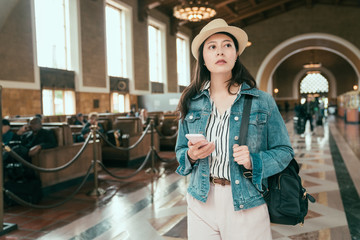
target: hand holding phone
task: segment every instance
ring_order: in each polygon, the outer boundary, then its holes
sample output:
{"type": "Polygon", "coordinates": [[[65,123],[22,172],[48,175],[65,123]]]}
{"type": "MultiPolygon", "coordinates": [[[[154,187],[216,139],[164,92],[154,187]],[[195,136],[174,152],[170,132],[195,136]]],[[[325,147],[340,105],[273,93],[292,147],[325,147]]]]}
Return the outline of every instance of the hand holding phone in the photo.
{"type": "Polygon", "coordinates": [[[187,152],[189,158],[191,163],[195,163],[198,159],[202,159],[205,158],[211,154],[215,149],[215,144],[212,142],[208,142],[203,134],[186,134],[185,137],[189,140],[188,145],[189,148],[187,152]]]}

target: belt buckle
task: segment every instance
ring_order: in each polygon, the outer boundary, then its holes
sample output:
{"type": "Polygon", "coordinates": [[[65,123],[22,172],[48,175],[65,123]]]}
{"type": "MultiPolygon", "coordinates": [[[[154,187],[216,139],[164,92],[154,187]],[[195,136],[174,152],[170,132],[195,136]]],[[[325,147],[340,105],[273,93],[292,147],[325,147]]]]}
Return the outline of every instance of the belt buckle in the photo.
{"type": "Polygon", "coordinates": [[[211,181],[215,186],[215,178],[213,177],[211,177],[211,181]]]}

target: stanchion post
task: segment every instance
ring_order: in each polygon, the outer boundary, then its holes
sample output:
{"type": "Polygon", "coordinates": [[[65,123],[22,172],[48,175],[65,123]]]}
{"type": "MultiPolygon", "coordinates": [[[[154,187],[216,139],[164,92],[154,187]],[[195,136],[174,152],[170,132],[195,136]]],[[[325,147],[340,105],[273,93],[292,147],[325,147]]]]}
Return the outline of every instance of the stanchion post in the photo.
{"type": "Polygon", "coordinates": [[[154,125],[154,120],[152,119],[150,120],[151,138],[150,146],[151,156],[151,168],[146,170],[146,172],[151,174],[151,199],[152,205],[154,202],[154,191],[155,193],[154,186],[154,182],[155,176],[157,173],[158,172],[155,166],[155,153],[154,138],[154,130],[155,132],[154,125]]]}
{"type": "Polygon", "coordinates": [[[154,139],[154,120],[152,120],[150,121],[151,127],[151,148],[152,152],[151,154],[152,166],[152,170],[154,174],[156,172],[155,163],[155,154],[154,150],[155,152],[154,139]]]}
{"type": "MultiPolygon", "coordinates": [[[[4,215],[3,188],[4,184],[3,179],[4,181],[3,173],[3,167],[0,167],[0,236],[17,229],[17,224],[8,223],[4,223],[3,219],[4,215]]],[[[0,165],[4,167],[3,160],[3,151],[2,132],[2,86],[0,86],[0,116],[1,120],[0,125],[0,165]]]]}
{"type": "Polygon", "coordinates": [[[91,125],[91,133],[93,141],[93,159],[95,163],[94,166],[94,189],[87,194],[90,196],[100,196],[104,194],[105,192],[105,190],[98,187],[98,170],[97,165],[98,167],[97,158],[97,140],[96,133],[97,125],[91,125]]]}

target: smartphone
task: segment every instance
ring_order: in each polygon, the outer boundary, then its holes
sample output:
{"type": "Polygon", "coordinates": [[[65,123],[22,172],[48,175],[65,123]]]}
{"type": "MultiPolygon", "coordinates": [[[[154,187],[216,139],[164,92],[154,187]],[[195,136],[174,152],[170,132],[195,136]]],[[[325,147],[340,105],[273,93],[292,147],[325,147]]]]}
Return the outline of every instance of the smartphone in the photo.
{"type": "MultiPolygon", "coordinates": [[[[202,140],[206,140],[205,136],[201,134],[186,134],[185,137],[190,141],[191,141],[192,144],[196,144],[198,142],[202,140]]],[[[206,145],[205,143],[204,145],[206,145]]]]}

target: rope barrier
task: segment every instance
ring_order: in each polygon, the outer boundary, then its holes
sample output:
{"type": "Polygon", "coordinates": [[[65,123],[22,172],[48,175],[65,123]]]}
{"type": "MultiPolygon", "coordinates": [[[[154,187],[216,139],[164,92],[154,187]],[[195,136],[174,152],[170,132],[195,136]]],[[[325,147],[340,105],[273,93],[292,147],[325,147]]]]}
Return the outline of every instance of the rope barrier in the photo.
{"type": "Polygon", "coordinates": [[[4,147],[7,152],[18,161],[26,166],[39,171],[46,172],[54,172],[62,170],[68,167],[76,161],[83,152],[85,149],[90,140],[90,133],[89,135],[86,139],[82,147],[76,155],[70,161],[63,165],[55,168],[42,168],[30,163],[24,159],[15,152],[8,146],[6,146],[4,147]]]}
{"type": "Polygon", "coordinates": [[[163,139],[170,140],[176,138],[178,134],[178,128],[177,130],[174,134],[170,136],[166,136],[161,133],[156,127],[155,129],[156,131],[162,140],[163,139]]]}
{"type": "Polygon", "coordinates": [[[168,159],[161,158],[156,151],[154,151],[156,155],[157,158],[161,161],[166,163],[175,161],[177,159],[176,156],[174,158],[168,159]]]}
{"type": "Polygon", "coordinates": [[[150,124],[148,124],[148,125],[144,131],[143,132],[139,139],[131,146],[129,147],[118,147],[114,145],[109,141],[107,139],[102,133],[97,130],[96,132],[102,137],[104,141],[112,147],[119,150],[130,150],[134,148],[142,141],[146,134],[150,126],[150,124]]]}
{"type": "MultiPolygon", "coordinates": [[[[67,197],[62,201],[58,203],[50,205],[38,205],[27,202],[20,198],[12,192],[6,189],[4,189],[5,194],[10,198],[22,205],[34,208],[42,209],[53,208],[61,205],[67,202],[73,198],[80,190],[84,185],[86,181],[90,175],[91,170],[94,169],[94,176],[96,171],[96,163],[98,163],[106,173],[115,178],[120,179],[127,179],[132,177],[138,174],[146,165],[151,158],[152,164],[151,170],[156,171],[154,163],[155,155],[161,162],[170,162],[176,160],[176,157],[171,159],[164,159],[159,156],[154,147],[154,132],[153,122],[150,122],[143,132],[139,139],[135,143],[129,147],[118,147],[114,145],[100,132],[94,127],[93,134],[89,134],[80,150],[70,161],[63,165],[59,167],[53,168],[42,168],[32,164],[26,161],[9,147],[4,145],[4,149],[13,157],[21,163],[28,167],[32,168],[39,171],[46,172],[55,172],[64,169],[69,166],[76,161],[83,152],[88,144],[93,135],[94,147],[94,159],[89,167],[85,176],[81,183],[75,190],[72,194],[67,197]],[[150,149],[140,167],[133,172],[129,175],[125,176],[119,176],[114,174],[108,169],[105,166],[100,160],[96,160],[96,155],[95,144],[97,138],[95,132],[108,144],[112,147],[119,150],[130,150],[136,147],[144,138],[148,131],[151,126],[151,144],[150,149]]],[[[165,139],[172,139],[177,136],[178,131],[172,136],[164,136],[156,129],[155,129],[159,136],[165,139]]],[[[96,183],[95,185],[95,190],[98,190],[96,183]]],[[[98,179],[95,175],[95,183],[98,179]]]]}
{"type": "Polygon", "coordinates": [[[133,173],[129,175],[125,176],[121,176],[115,175],[108,170],[104,165],[102,162],[98,161],[98,163],[103,169],[103,170],[111,176],[118,179],[127,179],[132,177],[136,175],[144,168],[150,157],[153,150],[149,150],[149,151],[145,159],[139,168],[133,173]]]}
{"type": "Polygon", "coordinates": [[[6,189],[4,189],[5,194],[9,196],[10,198],[14,200],[18,203],[24,206],[26,206],[39,209],[45,209],[57,207],[69,201],[78,193],[85,183],[90,174],[90,171],[94,168],[95,162],[96,161],[92,161],[92,163],[89,167],[85,176],[83,180],[76,190],[62,201],[58,203],[50,205],[38,205],[27,202],[20,198],[16,195],[10,191],[6,189]]]}

